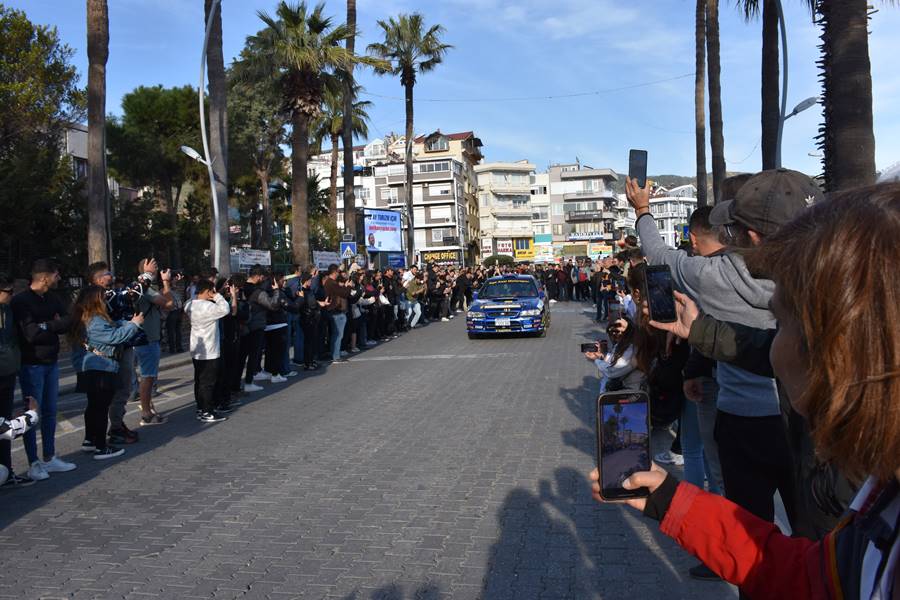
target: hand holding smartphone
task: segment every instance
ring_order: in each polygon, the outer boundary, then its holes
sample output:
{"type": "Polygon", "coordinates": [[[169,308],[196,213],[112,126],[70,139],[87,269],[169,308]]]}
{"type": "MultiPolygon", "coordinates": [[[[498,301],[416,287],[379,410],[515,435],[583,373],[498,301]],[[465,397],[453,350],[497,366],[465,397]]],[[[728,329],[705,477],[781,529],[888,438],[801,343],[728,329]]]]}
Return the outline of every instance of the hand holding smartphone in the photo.
{"type": "Polygon", "coordinates": [[[600,349],[599,343],[595,342],[591,342],[589,343],[580,343],[580,349],[581,353],[592,352],[598,352],[600,349]]]}
{"type": "Polygon", "coordinates": [[[632,474],[651,470],[649,397],[647,393],[639,390],[623,390],[615,392],[608,392],[600,395],[597,402],[597,462],[599,473],[600,498],[605,501],[617,501],[645,497],[649,495],[648,488],[626,489],[623,484],[632,474]]]}
{"type": "Polygon", "coordinates": [[[637,181],[639,187],[643,189],[646,185],[647,177],[648,155],[647,150],[640,150],[632,149],[629,153],[629,176],[632,180],[637,181]]]}

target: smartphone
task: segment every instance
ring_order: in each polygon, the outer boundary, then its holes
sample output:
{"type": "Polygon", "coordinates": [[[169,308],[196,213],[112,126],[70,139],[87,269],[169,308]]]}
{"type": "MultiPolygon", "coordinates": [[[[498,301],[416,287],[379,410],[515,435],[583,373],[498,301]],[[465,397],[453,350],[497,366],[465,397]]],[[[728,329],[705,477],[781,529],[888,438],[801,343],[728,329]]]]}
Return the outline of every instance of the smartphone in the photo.
{"type": "Polygon", "coordinates": [[[636,180],[638,184],[641,188],[645,187],[647,179],[648,153],[644,150],[638,150],[632,149],[629,153],[629,176],[632,180],[636,180]]]}
{"type": "Polygon", "coordinates": [[[589,343],[581,343],[580,348],[581,353],[591,352],[597,352],[599,348],[597,342],[591,342],[589,343]]]}
{"type": "Polygon", "coordinates": [[[649,496],[649,491],[646,487],[629,490],[622,487],[623,482],[634,472],[649,471],[651,467],[650,450],[650,428],[649,397],[647,393],[639,390],[623,390],[604,393],[599,396],[597,403],[597,463],[600,474],[601,497],[605,500],[621,500],[649,496]]]}
{"type": "Polygon", "coordinates": [[[668,265],[647,266],[645,273],[645,289],[643,290],[648,302],[650,319],[662,323],[676,322],[677,317],[674,294],[674,288],[670,269],[668,265]]]}
{"type": "Polygon", "coordinates": [[[607,340],[601,340],[599,343],[601,353],[606,354],[609,352],[609,344],[607,340]]]}

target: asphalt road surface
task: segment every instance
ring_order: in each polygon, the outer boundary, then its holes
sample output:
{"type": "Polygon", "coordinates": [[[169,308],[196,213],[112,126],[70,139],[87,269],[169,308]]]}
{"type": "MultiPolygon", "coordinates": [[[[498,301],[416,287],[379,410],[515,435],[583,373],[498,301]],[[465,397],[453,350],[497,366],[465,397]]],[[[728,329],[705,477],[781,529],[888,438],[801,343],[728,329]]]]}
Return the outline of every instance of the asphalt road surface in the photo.
{"type": "MultiPolygon", "coordinates": [[[[686,570],[697,562],[658,532],[657,525],[622,505],[597,505],[590,497],[587,474],[594,465],[594,414],[597,384],[596,369],[579,354],[579,344],[600,332],[589,320],[589,305],[556,304],[548,337],[467,340],[462,319],[429,325],[311,376],[295,378],[252,396],[226,423],[204,425],[195,421],[189,366],[166,370],[157,405],[172,416],[169,424],[140,430],[141,440],[121,458],[98,463],[77,450],[83,436],[80,396],[64,397],[57,453],[78,463],[78,469],[0,497],[0,598],[173,598],[336,598],[341,599],[486,598],[720,599],[737,597],[731,585],[691,581],[686,570]]],[[[20,471],[26,462],[19,442],[14,443],[14,464],[20,471]]],[[[667,440],[656,440],[653,452],[663,449],[667,440]]]]}

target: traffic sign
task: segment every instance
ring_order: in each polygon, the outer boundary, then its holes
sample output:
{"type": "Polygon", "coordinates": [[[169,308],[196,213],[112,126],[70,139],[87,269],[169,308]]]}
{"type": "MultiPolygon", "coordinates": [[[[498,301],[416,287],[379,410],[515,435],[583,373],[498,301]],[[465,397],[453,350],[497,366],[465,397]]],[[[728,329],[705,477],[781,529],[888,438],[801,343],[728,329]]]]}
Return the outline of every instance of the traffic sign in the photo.
{"type": "Polygon", "coordinates": [[[355,242],[340,242],[340,253],[342,259],[352,259],[357,253],[357,246],[355,242]]]}

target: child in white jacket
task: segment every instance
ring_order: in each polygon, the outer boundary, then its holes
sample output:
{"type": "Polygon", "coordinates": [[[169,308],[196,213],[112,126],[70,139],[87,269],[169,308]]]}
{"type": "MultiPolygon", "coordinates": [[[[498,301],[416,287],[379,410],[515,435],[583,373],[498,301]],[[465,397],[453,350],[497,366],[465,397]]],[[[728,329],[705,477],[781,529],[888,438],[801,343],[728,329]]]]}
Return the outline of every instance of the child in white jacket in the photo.
{"type": "MultiPolygon", "coordinates": [[[[212,423],[227,420],[227,417],[217,414],[214,409],[216,380],[219,375],[220,338],[218,322],[232,311],[232,307],[224,297],[216,292],[213,283],[207,280],[197,282],[195,298],[186,303],[184,310],[191,322],[190,341],[190,351],[194,367],[194,388],[197,405],[197,417],[201,422],[212,423]]],[[[232,293],[232,303],[236,303],[236,294],[232,293]]]]}

